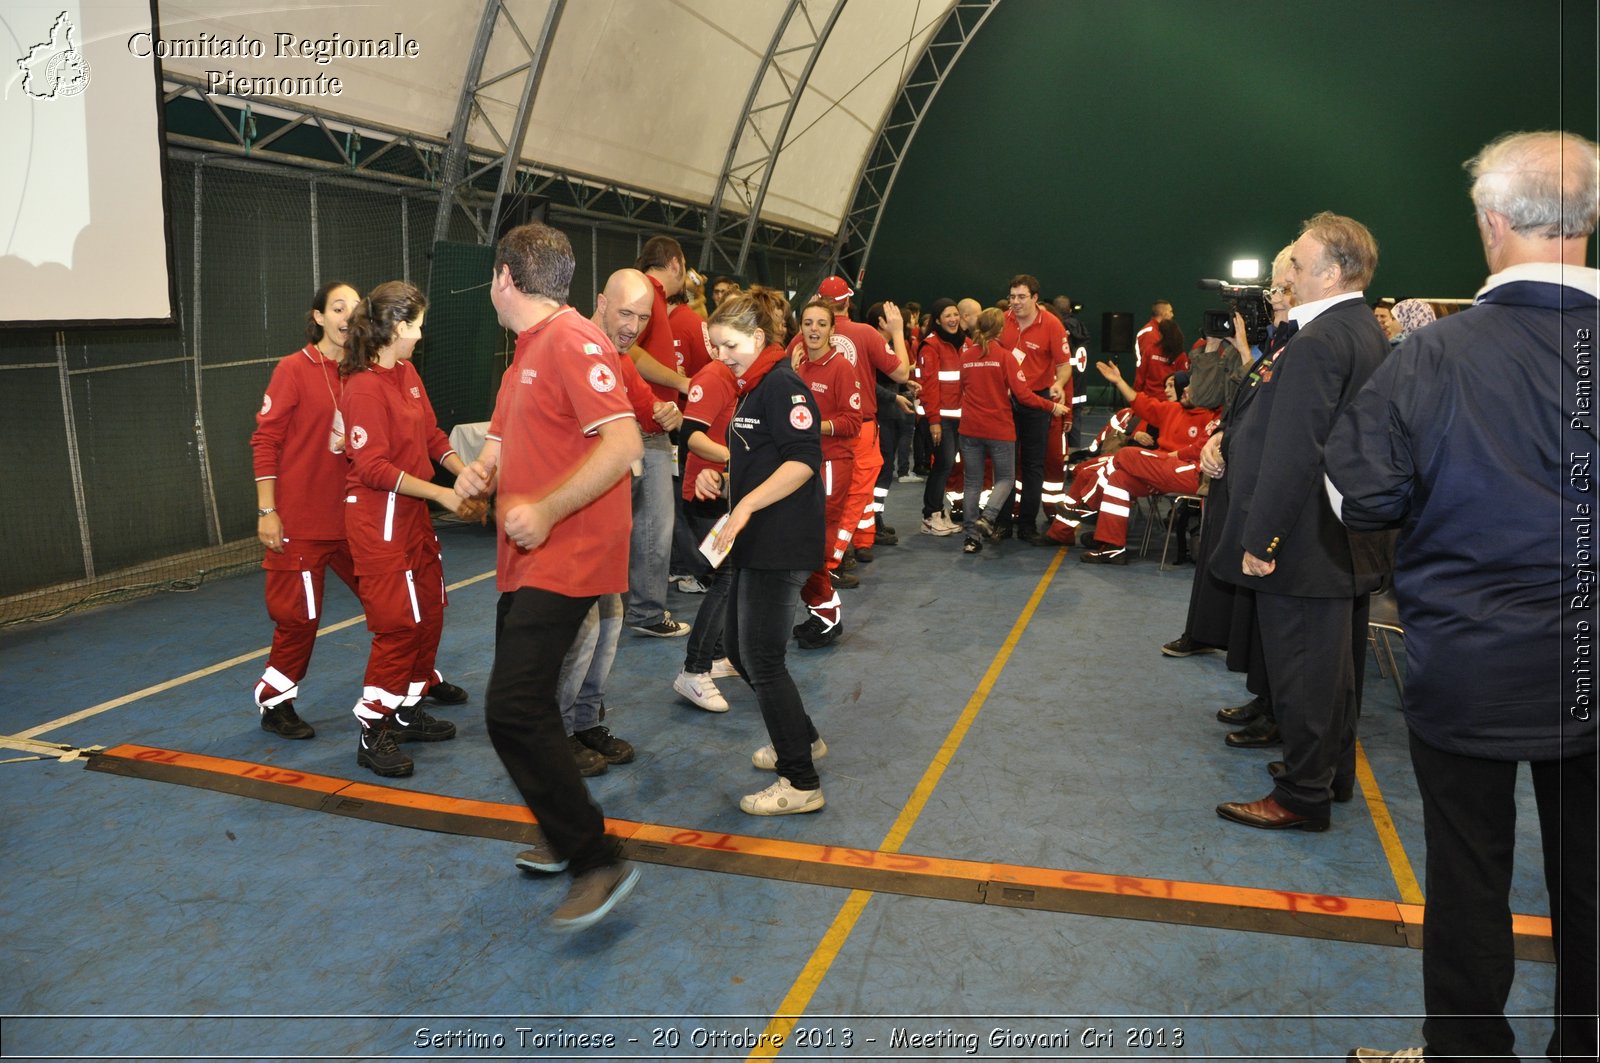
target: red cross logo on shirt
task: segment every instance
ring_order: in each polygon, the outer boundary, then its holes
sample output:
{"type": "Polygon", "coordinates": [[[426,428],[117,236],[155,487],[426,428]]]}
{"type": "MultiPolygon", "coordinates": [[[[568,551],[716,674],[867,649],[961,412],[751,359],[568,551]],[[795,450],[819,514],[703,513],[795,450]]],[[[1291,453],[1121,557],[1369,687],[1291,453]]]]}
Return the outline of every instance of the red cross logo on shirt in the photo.
{"type": "Polygon", "coordinates": [[[604,364],[596,364],[589,369],[588,378],[591,387],[596,391],[602,393],[612,392],[617,384],[617,379],[614,373],[604,364]]]}

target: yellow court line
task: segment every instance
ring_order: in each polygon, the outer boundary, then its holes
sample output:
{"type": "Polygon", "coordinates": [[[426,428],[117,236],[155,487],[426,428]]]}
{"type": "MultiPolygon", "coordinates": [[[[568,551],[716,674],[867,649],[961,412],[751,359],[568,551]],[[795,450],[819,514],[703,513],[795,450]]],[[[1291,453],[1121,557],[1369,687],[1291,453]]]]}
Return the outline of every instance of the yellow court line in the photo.
{"type": "Polygon", "coordinates": [[[1398,832],[1360,741],[1356,745],[1356,773],[1381,845],[1388,861],[1403,904],[1424,905],[1424,895],[1399,837],[1398,832]]]}
{"type": "MultiPolygon", "coordinates": [[[[879,847],[882,852],[898,852],[997,681],[1066,555],[1067,551],[1059,549],[965,707],[879,847]]],[[[750,1060],[775,1058],[780,1050],[778,1046],[787,1041],[872,896],[872,890],[853,890],[767,1025],[758,1043],[762,1045],[746,1059],[750,1060]]]]}
{"type": "MultiPolygon", "coordinates": [[[[206,667],[39,725],[19,733],[14,737],[26,739],[105,713],[142,699],[266,656],[270,651],[270,645],[206,667]]],[[[347,620],[320,628],[317,638],[345,629],[363,621],[366,617],[363,612],[347,620]]],[[[454,591],[493,577],[496,573],[492,570],[447,586],[446,591],[454,591]]]]}

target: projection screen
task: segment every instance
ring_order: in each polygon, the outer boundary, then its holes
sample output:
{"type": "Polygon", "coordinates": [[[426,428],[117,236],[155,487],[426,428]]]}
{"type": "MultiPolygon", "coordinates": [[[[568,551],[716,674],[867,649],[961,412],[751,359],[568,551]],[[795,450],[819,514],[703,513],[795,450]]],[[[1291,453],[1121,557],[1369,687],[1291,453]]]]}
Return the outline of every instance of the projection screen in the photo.
{"type": "Polygon", "coordinates": [[[0,188],[0,326],[53,326],[171,322],[174,308],[169,239],[163,191],[163,146],[159,64],[149,46],[157,20],[153,0],[6,0],[0,8],[0,188]]]}

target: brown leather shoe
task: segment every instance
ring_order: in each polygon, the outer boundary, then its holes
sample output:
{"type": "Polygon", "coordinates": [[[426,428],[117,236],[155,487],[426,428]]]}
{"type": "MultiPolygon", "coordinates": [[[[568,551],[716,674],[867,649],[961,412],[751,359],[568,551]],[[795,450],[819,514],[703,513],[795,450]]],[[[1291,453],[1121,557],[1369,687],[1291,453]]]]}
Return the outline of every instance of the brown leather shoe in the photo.
{"type": "MultiPolygon", "coordinates": [[[[1347,803],[1353,799],[1354,787],[1354,780],[1340,780],[1336,779],[1332,786],[1332,800],[1339,803],[1347,803]]],[[[1268,763],[1267,768],[1270,777],[1275,780],[1283,776],[1286,772],[1286,765],[1284,761],[1276,760],[1268,763]]]]}
{"type": "Polygon", "coordinates": [[[1313,832],[1327,831],[1330,821],[1296,814],[1283,807],[1270,794],[1259,800],[1248,803],[1229,802],[1218,805],[1216,810],[1220,817],[1246,825],[1263,829],[1297,829],[1313,832]]]}

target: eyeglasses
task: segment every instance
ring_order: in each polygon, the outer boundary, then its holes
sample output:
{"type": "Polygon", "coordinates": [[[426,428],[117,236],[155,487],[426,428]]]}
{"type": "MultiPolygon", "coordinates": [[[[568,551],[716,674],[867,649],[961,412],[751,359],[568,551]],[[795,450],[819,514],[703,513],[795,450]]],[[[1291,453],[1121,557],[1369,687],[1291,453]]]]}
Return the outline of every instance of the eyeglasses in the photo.
{"type": "Polygon", "coordinates": [[[1267,295],[1281,295],[1286,294],[1293,289],[1291,285],[1286,284],[1279,286],[1273,286],[1266,289],[1267,295]]]}

